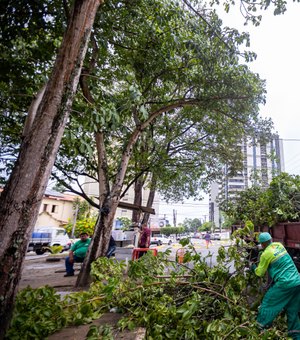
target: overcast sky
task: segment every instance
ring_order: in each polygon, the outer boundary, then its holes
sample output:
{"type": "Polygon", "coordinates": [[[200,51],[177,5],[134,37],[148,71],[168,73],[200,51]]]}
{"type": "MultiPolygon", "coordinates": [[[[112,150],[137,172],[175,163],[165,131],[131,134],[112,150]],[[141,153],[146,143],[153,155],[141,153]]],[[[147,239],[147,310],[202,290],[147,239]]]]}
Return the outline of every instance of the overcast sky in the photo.
{"type": "MultiPolygon", "coordinates": [[[[250,24],[246,26],[243,25],[244,20],[238,11],[234,11],[229,15],[222,15],[224,25],[236,28],[240,31],[245,31],[250,33],[251,41],[251,50],[257,54],[256,61],[248,64],[252,71],[258,73],[261,79],[266,79],[267,97],[267,101],[266,105],[261,107],[261,115],[264,117],[271,117],[274,123],[275,130],[283,140],[285,167],[285,171],[294,174],[300,174],[300,45],[299,41],[300,23],[300,4],[294,3],[288,3],[287,7],[287,11],[284,15],[274,16],[270,9],[263,13],[263,20],[259,27],[254,27],[250,24]]],[[[203,202],[196,202],[190,201],[183,205],[161,205],[159,213],[161,217],[164,213],[170,219],[171,225],[173,220],[172,215],[174,208],[177,212],[177,221],[180,222],[186,217],[208,219],[208,197],[203,202]]]]}
{"type": "Polygon", "coordinates": [[[283,140],[285,164],[285,170],[290,173],[300,174],[300,108],[299,102],[300,92],[299,79],[300,81],[300,54],[299,33],[300,23],[299,19],[300,15],[300,5],[296,3],[289,3],[287,6],[288,10],[284,15],[274,16],[271,10],[264,12],[262,22],[259,27],[254,27],[250,24],[244,27],[242,17],[237,13],[233,16],[231,15],[223,17],[224,23],[246,31],[250,32],[251,42],[251,50],[257,53],[257,58],[255,62],[249,64],[252,71],[257,72],[261,78],[266,80],[267,96],[267,100],[266,105],[261,107],[261,115],[265,117],[271,117],[274,123],[275,129],[283,140]]]}

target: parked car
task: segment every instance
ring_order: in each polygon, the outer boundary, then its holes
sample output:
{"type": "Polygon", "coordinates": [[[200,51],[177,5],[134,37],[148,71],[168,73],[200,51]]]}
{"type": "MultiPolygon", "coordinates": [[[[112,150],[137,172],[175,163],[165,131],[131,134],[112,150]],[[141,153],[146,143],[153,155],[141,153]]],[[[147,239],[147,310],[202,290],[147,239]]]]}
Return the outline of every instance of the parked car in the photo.
{"type": "Polygon", "coordinates": [[[221,240],[221,235],[219,233],[215,233],[211,235],[211,239],[214,240],[221,240]]]}
{"type": "Polygon", "coordinates": [[[155,235],[153,235],[150,240],[150,244],[154,244],[159,245],[166,244],[170,245],[172,244],[172,240],[169,238],[163,235],[159,234],[155,235]]]}

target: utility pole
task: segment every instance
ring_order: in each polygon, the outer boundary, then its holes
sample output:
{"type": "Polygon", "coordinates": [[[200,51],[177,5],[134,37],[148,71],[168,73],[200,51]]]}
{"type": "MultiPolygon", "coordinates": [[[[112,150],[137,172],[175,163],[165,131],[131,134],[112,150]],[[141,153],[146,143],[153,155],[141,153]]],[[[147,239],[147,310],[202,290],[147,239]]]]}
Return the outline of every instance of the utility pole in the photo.
{"type": "Polygon", "coordinates": [[[72,227],[71,238],[73,239],[74,237],[74,233],[76,225],[78,211],[79,209],[79,204],[76,204],[74,215],[73,225],[72,227]]]}
{"type": "Polygon", "coordinates": [[[173,211],[173,223],[174,227],[176,227],[177,221],[177,212],[174,208],[173,211]]]}

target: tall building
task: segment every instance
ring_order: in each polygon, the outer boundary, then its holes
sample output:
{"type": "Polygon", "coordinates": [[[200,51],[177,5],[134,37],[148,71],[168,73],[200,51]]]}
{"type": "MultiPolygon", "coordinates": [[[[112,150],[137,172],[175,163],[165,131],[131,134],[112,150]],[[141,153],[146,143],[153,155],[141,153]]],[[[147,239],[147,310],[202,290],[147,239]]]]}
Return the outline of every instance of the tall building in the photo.
{"type": "Polygon", "coordinates": [[[218,202],[226,200],[231,200],[235,198],[238,193],[256,184],[259,184],[264,187],[267,187],[273,177],[281,173],[284,169],[283,144],[278,135],[274,135],[270,142],[263,144],[259,144],[254,141],[243,141],[239,146],[241,149],[243,157],[243,168],[234,176],[229,176],[226,164],[223,169],[223,177],[221,181],[217,183],[213,183],[211,186],[209,201],[209,220],[215,223],[216,228],[221,229],[222,218],[219,207],[218,202]]]}

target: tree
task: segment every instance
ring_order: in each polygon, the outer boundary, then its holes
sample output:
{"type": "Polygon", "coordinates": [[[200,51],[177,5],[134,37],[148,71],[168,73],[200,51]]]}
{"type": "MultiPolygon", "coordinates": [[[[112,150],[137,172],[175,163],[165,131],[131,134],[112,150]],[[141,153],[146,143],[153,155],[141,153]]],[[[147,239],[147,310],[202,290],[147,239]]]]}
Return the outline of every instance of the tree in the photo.
{"type": "Polygon", "coordinates": [[[76,221],[74,232],[74,235],[72,235],[74,224],[71,220],[68,224],[67,224],[65,228],[68,234],[76,238],[79,238],[80,234],[80,233],[85,232],[90,236],[92,236],[94,232],[95,223],[97,219],[97,217],[96,216],[92,216],[88,217],[80,216],[76,221]]]}
{"type": "Polygon", "coordinates": [[[266,199],[266,190],[259,186],[253,186],[238,194],[235,200],[229,200],[221,202],[220,206],[222,211],[228,216],[233,223],[238,225],[243,224],[248,220],[253,222],[255,226],[264,225],[268,218],[269,212],[268,205],[266,199]]]}
{"type": "Polygon", "coordinates": [[[193,232],[197,231],[201,227],[202,223],[200,219],[196,218],[193,219],[185,218],[184,222],[183,220],[183,225],[187,231],[193,232]]]}
{"type": "Polygon", "coordinates": [[[26,116],[32,100],[43,86],[50,73],[54,63],[56,54],[61,41],[66,24],[66,14],[61,1],[47,0],[40,2],[28,0],[25,5],[22,1],[2,0],[0,6],[0,33],[1,37],[0,48],[0,132],[1,139],[0,148],[1,165],[3,165],[0,182],[5,183],[9,176],[16,160],[19,150],[22,133],[26,116]]]}
{"type": "Polygon", "coordinates": [[[254,224],[256,232],[260,226],[272,226],[279,222],[292,222],[300,220],[300,176],[296,175],[290,175],[286,173],[281,173],[281,174],[273,178],[268,188],[265,189],[258,186],[254,186],[245,190],[239,194],[235,201],[222,202],[221,207],[226,214],[233,222],[233,224],[245,224],[246,221],[250,221],[254,224]]]}
{"type": "Polygon", "coordinates": [[[130,226],[132,225],[132,221],[129,218],[125,217],[120,217],[116,219],[121,222],[122,231],[123,230],[129,230],[130,226]]]}
{"type": "MultiPolygon", "coordinates": [[[[202,18],[172,2],[167,5],[158,1],[151,3],[140,1],[115,10],[115,3],[111,2],[103,10],[105,26],[95,26],[94,38],[102,52],[94,68],[88,70],[94,75],[89,78],[89,86],[82,87],[85,92],[84,101],[77,98],[70,124],[73,128],[65,135],[70,139],[62,145],[62,149],[65,153],[58,160],[57,165],[60,171],[66,173],[69,168],[76,168],[77,174],[87,174],[99,182],[99,202],[98,206],[100,213],[90,250],[83,267],[86,279],[90,263],[97,257],[105,254],[116,209],[122,196],[122,187],[131,182],[126,175],[132,173],[133,157],[141,137],[159,128],[165,120],[172,121],[196,128],[188,131],[194,141],[190,146],[205,150],[210,147],[218,151],[218,157],[213,157],[204,164],[199,162],[193,174],[193,184],[197,183],[197,170],[207,175],[209,167],[218,167],[218,161],[227,159],[226,148],[220,146],[224,141],[224,135],[215,133],[219,131],[230,131],[229,125],[237,132],[243,132],[258,125],[258,104],[264,100],[264,85],[257,76],[251,73],[247,67],[238,63],[238,44],[245,37],[237,36],[235,32],[222,32],[218,19],[213,14],[209,18],[209,23],[202,18]],[[73,152],[68,151],[68,146],[74,147],[76,162],[69,162],[67,168],[58,164],[63,157],[68,158],[73,152]],[[97,36],[98,29],[112,39],[109,47],[103,44],[103,35],[97,36]],[[210,137],[210,143],[199,144],[199,137],[205,133],[210,137]],[[106,26],[110,21],[115,30],[113,40],[106,26]],[[97,161],[87,163],[87,157],[97,161]],[[221,32],[227,38],[220,39],[221,32]],[[97,155],[93,151],[93,144],[97,150],[97,155]],[[113,21],[111,15],[112,10],[114,14],[113,21]]],[[[193,172],[192,163],[188,169],[184,167],[185,159],[181,156],[182,170],[180,178],[171,166],[165,167],[169,172],[169,184],[172,180],[183,181],[192,193],[197,186],[189,185],[189,172],[193,172]]],[[[184,155],[178,140],[172,156],[184,155]]],[[[226,139],[231,146],[236,138],[232,132],[226,139]]],[[[156,145],[162,142],[162,133],[156,133],[156,145]]],[[[162,172],[157,171],[153,178],[157,180],[162,172]]],[[[184,192],[184,183],[179,189],[184,192]]],[[[170,130],[175,126],[169,123],[170,130]]],[[[80,284],[86,284],[85,278],[80,284]]],[[[91,51],[90,61],[94,55],[91,51]]]]}
{"type": "MultiPolygon", "coordinates": [[[[240,11],[242,15],[245,19],[245,25],[249,22],[256,26],[260,25],[263,16],[262,12],[269,9],[269,7],[272,7],[274,15],[284,14],[287,9],[287,1],[275,0],[276,1],[262,0],[257,1],[255,0],[246,1],[244,0],[240,0],[239,5],[240,11]]],[[[235,5],[235,2],[230,0],[226,0],[222,2],[226,12],[230,11],[231,7],[235,5]]],[[[218,0],[214,0],[209,4],[219,6],[220,2],[218,0]]],[[[299,2],[299,0],[296,1],[299,2]]]]}
{"type": "Polygon", "coordinates": [[[83,200],[79,198],[75,198],[73,202],[73,209],[77,212],[77,216],[75,217],[78,219],[89,218],[91,214],[91,208],[87,201],[83,200]]]}
{"type": "Polygon", "coordinates": [[[215,226],[213,222],[204,222],[198,230],[201,231],[214,231],[214,228],[215,226]]]}
{"type": "MultiPolygon", "coordinates": [[[[122,186],[130,182],[125,176],[132,168],[132,156],[136,149],[137,142],[149,129],[149,133],[167,119],[174,120],[175,124],[163,124],[169,132],[177,125],[197,127],[196,131],[200,138],[204,131],[198,130],[203,126],[207,128],[206,134],[210,135],[210,143],[199,145],[199,139],[194,136],[193,149],[189,153],[189,161],[197,148],[202,150],[202,157],[209,154],[206,150],[218,150],[218,157],[212,157],[201,163],[186,162],[186,157],[173,158],[166,168],[169,172],[161,183],[173,183],[174,193],[178,195],[185,192],[194,195],[201,182],[208,184],[209,178],[205,180],[197,174],[207,174],[207,169],[214,166],[217,170],[221,160],[228,158],[226,152],[231,148],[218,147],[224,140],[224,134],[213,134],[218,131],[230,131],[229,126],[235,127],[236,135],[250,127],[256,127],[258,123],[257,115],[258,104],[264,100],[264,86],[257,76],[252,74],[246,66],[238,64],[238,46],[248,36],[240,35],[235,31],[226,29],[223,33],[218,18],[212,13],[206,18],[192,8],[182,8],[175,3],[165,4],[158,1],[151,4],[143,0],[121,6],[117,0],[102,7],[104,20],[99,21],[95,26],[92,45],[81,76],[81,85],[83,96],[76,98],[70,122],[72,128],[68,134],[74,137],[62,146],[63,151],[68,143],[71,153],[81,165],[82,173],[88,173],[91,178],[99,179],[100,194],[98,207],[103,214],[110,215],[99,229],[105,233],[102,241],[98,243],[103,255],[108,242],[114,213],[120,199],[122,186]],[[86,163],[87,154],[94,161],[96,157],[92,147],[93,142],[97,149],[98,165],[86,163]],[[182,171],[180,176],[174,171],[177,158],[182,165],[182,171]]],[[[184,154],[178,139],[176,148],[170,149],[173,156],[184,154]]],[[[233,145],[234,133],[227,136],[227,142],[233,145]]],[[[158,166],[156,172],[157,176],[152,175],[153,181],[158,181],[160,174],[158,166]]],[[[157,133],[156,144],[160,144],[162,133],[157,133]]],[[[98,255],[98,249],[93,249],[91,259],[98,255]]],[[[171,138],[167,135],[165,146],[169,147],[171,138]]],[[[59,171],[64,172],[69,167],[60,167],[59,171]]],[[[85,197],[91,204],[95,204],[92,199],[85,197]]],[[[247,59],[251,59],[251,54],[246,54],[247,59]]],[[[153,194],[156,185],[151,188],[153,194]]],[[[69,160],[68,166],[73,167],[69,160]]]]}
{"type": "Polygon", "coordinates": [[[176,234],[174,235],[180,234],[184,232],[184,228],[183,226],[181,227],[174,227],[169,226],[165,227],[162,227],[160,230],[161,234],[168,236],[172,235],[176,234]]]}
{"type": "Polygon", "coordinates": [[[0,198],[0,236],[1,242],[0,261],[1,265],[0,292],[1,299],[0,316],[2,323],[0,333],[0,337],[3,337],[11,317],[16,289],[19,281],[23,260],[26,252],[29,234],[36,220],[39,208],[50,174],[70,110],[79,79],[82,64],[86,51],[90,33],[99,4],[99,0],[89,1],[77,0],[74,4],[63,40],[51,75],[37,110],[31,113],[35,116],[26,118],[33,123],[28,125],[22,141],[18,158],[8,182],[0,198]]]}
{"type": "Polygon", "coordinates": [[[223,212],[221,212],[222,216],[222,221],[223,219],[222,225],[222,229],[229,229],[230,231],[231,226],[234,225],[234,219],[223,212]]]}

